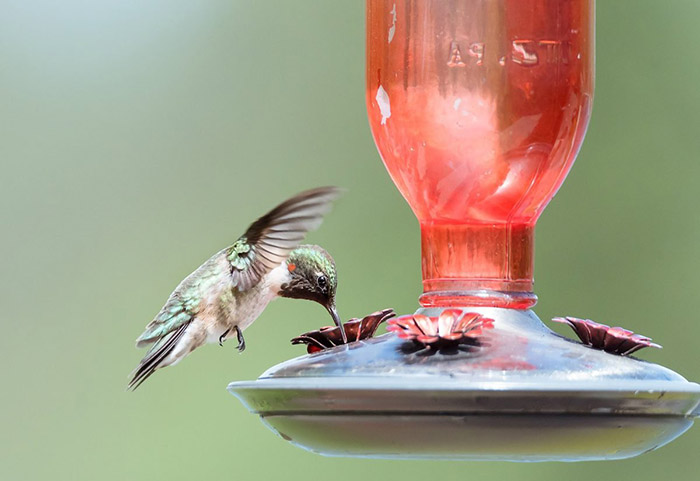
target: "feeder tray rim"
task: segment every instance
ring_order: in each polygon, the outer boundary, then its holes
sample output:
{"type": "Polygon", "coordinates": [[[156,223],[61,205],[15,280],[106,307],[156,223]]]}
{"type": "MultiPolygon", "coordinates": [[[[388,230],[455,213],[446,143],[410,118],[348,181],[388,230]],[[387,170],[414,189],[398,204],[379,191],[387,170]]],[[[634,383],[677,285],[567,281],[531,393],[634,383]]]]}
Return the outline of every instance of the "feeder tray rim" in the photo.
{"type": "Polygon", "coordinates": [[[662,393],[696,394],[700,395],[700,384],[687,381],[639,380],[620,380],[610,381],[610,387],[601,388],[601,381],[546,381],[546,383],[539,383],[535,380],[528,382],[503,381],[475,382],[464,385],[464,381],[456,380],[434,380],[431,375],[389,378],[382,376],[364,376],[335,378],[325,377],[271,378],[262,378],[252,381],[236,381],[228,384],[228,390],[232,392],[238,389],[290,389],[354,390],[358,389],[380,391],[429,391],[492,392],[558,392],[567,393],[584,391],[591,393],[599,392],[662,393]],[[421,389],[406,384],[421,379],[421,389]]]}
{"type": "Polygon", "coordinates": [[[365,414],[402,415],[408,414],[448,416],[461,415],[467,413],[489,415],[517,414],[597,415],[696,417],[700,415],[700,385],[684,381],[621,381],[608,389],[591,382],[554,382],[546,386],[537,386],[533,383],[517,382],[480,382],[471,384],[465,389],[461,383],[438,380],[420,384],[420,389],[406,386],[407,379],[365,378],[335,378],[261,379],[257,381],[244,381],[229,383],[228,390],[242,401],[249,410],[263,416],[298,414],[340,414],[348,416],[365,414]]]}

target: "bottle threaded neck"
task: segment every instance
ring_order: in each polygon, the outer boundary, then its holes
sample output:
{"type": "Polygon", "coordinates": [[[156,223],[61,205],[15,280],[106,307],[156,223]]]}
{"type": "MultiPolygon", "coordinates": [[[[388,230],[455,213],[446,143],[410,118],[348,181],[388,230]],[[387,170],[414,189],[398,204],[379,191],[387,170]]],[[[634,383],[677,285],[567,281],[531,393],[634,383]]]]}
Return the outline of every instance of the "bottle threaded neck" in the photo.
{"type": "Polygon", "coordinates": [[[476,223],[450,224],[423,222],[421,226],[423,287],[424,292],[419,301],[425,307],[434,307],[454,305],[465,305],[520,308],[528,308],[536,303],[537,298],[533,293],[534,245],[534,224],[480,224],[476,223]]]}

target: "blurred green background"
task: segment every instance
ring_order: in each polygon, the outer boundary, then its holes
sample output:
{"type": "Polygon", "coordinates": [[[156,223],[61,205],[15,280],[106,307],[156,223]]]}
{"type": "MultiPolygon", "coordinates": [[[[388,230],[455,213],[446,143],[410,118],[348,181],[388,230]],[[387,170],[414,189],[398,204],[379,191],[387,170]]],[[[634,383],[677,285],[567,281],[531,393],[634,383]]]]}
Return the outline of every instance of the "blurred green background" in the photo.
{"type": "MultiPolygon", "coordinates": [[[[320,230],[308,238],[327,247],[337,260],[341,282],[339,306],[343,318],[390,306],[402,312],[413,311],[420,288],[419,241],[416,221],[382,167],[366,124],[364,100],[364,7],[361,1],[295,0],[1,1],[0,6],[0,173],[2,368],[0,479],[106,480],[143,479],[379,479],[399,475],[404,479],[604,479],[612,476],[648,480],[672,476],[690,480],[699,469],[700,426],[660,450],[632,460],[576,464],[525,464],[445,462],[402,462],[324,458],[301,450],[276,437],[224,389],[231,380],[254,379],[269,366],[304,352],[287,339],[329,321],[320,306],[286,300],[276,301],[247,333],[248,350],[239,357],[233,344],[202,349],[176,368],[161,371],[135,393],[124,392],[127,376],[143,354],[132,343],[181,279],[217,250],[235,239],[252,219],[288,195],[316,185],[339,184],[350,189],[320,230]]],[[[700,2],[690,1],[615,0],[599,2],[597,30],[597,88],[594,112],[586,142],[568,180],[541,219],[537,236],[537,311],[543,319],[567,313],[617,323],[656,338],[666,349],[644,351],[643,356],[699,381],[697,302],[700,234],[699,190],[700,114],[700,2]]]]}

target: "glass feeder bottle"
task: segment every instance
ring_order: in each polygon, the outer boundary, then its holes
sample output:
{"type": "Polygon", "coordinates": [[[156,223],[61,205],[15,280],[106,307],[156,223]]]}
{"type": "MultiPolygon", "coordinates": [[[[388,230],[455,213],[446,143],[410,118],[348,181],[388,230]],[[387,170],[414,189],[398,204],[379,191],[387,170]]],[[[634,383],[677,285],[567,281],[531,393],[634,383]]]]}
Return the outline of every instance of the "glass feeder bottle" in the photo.
{"type": "Polygon", "coordinates": [[[370,0],[367,4],[367,110],[372,133],[387,170],[420,221],[422,243],[423,306],[480,306],[528,308],[537,302],[533,290],[534,229],[538,216],[563,182],[580,148],[591,113],[593,90],[593,1],[552,1],[432,0],[412,1],[370,0]]]}

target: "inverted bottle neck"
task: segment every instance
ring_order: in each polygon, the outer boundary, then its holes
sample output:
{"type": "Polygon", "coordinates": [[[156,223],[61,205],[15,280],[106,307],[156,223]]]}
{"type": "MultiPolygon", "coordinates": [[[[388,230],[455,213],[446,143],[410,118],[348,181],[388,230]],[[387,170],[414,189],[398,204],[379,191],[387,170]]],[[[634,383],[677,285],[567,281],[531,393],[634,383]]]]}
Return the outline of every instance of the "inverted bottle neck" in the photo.
{"type": "Polygon", "coordinates": [[[483,306],[525,309],[533,306],[538,299],[533,292],[534,246],[534,224],[494,224],[472,223],[448,224],[429,222],[421,222],[423,293],[419,300],[423,307],[467,306],[483,306]]]}

